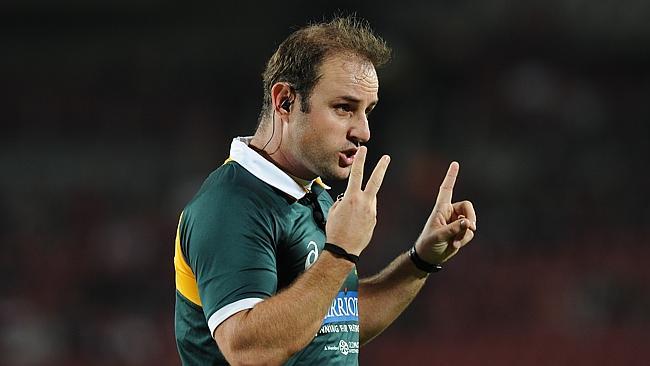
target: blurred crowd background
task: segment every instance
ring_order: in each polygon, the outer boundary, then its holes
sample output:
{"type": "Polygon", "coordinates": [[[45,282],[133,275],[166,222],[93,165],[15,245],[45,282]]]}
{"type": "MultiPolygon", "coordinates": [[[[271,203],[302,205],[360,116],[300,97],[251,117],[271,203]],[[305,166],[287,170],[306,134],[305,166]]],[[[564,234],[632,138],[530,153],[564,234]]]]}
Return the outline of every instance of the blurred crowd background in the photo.
{"type": "MultiPolygon", "coordinates": [[[[260,72],[276,47],[295,27],[354,10],[393,46],[393,62],[380,71],[380,102],[371,119],[370,160],[388,152],[394,158],[379,196],[378,221],[373,240],[359,264],[360,275],[371,275],[412,244],[426,220],[449,162],[456,159],[462,164],[454,199],[472,199],[479,215],[477,237],[441,272],[434,275],[408,310],[384,334],[361,350],[364,365],[646,365],[650,359],[650,240],[649,148],[650,128],[650,2],[630,0],[608,1],[565,0],[537,1],[361,1],[352,7],[308,2],[167,4],[148,1],[50,2],[8,0],[0,4],[0,83],[1,87],[0,190],[0,365],[178,365],[173,333],[173,241],[179,213],[207,175],[227,157],[231,138],[253,133],[262,99],[260,72]]],[[[334,183],[333,197],[345,188],[334,183]]]]}

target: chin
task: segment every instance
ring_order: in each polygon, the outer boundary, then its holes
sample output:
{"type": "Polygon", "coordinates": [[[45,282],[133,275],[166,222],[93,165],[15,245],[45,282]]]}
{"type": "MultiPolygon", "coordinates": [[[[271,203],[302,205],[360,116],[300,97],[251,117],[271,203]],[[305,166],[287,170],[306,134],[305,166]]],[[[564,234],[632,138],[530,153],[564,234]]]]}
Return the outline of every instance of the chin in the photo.
{"type": "Polygon", "coordinates": [[[348,179],[351,171],[351,167],[341,168],[340,166],[336,171],[337,174],[336,179],[339,180],[344,180],[348,179]]]}
{"type": "Polygon", "coordinates": [[[348,178],[352,167],[344,167],[336,166],[335,168],[323,170],[319,175],[324,181],[326,183],[329,181],[335,181],[344,180],[348,178]]]}

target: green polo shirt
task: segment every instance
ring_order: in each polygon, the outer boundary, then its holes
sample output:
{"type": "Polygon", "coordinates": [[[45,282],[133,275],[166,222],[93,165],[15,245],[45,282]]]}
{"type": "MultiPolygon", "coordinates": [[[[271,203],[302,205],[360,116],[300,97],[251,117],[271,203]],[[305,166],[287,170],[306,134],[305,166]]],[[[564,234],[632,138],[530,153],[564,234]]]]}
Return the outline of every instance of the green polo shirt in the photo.
{"type": "MultiPolygon", "coordinates": [[[[280,169],[248,147],[251,138],[235,138],[231,144],[230,158],[207,178],[197,194],[184,209],[179,222],[176,239],[174,260],[176,281],[175,336],[180,357],[184,365],[228,365],[212,336],[216,327],[233,314],[253,307],[290,284],[316,261],[323,248],[326,238],[324,227],[325,219],[333,202],[320,180],[302,186],[280,169]]],[[[357,365],[359,346],[358,299],[358,280],[356,269],[350,273],[324,318],[321,328],[308,345],[289,359],[286,365],[357,365]]],[[[296,332],[292,324],[285,324],[287,332],[296,332]]]]}

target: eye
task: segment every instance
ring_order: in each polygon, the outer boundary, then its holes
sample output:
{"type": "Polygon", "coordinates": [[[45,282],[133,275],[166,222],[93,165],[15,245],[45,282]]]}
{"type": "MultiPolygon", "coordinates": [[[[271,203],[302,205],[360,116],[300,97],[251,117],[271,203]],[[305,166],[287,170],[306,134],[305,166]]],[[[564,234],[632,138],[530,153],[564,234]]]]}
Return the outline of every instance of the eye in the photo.
{"type": "Polygon", "coordinates": [[[352,107],[349,104],[345,103],[340,103],[342,104],[337,104],[333,107],[338,111],[341,111],[347,113],[352,111],[352,107]]]}

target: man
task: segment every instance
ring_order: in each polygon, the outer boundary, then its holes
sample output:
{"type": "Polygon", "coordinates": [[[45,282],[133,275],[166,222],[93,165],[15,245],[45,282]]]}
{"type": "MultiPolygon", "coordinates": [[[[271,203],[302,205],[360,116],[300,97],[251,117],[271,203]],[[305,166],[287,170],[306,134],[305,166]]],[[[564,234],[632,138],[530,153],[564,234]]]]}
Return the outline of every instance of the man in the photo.
{"type": "Polygon", "coordinates": [[[390,160],[388,156],[381,157],[364,188],[362,182],[367,149],[362,144],[371,139],[367,116],[378,102],[378,80],[375,68],[388,61],[390,50],[364,24],[351,18],[338,18],[328,23],[309,26],[290,34],[270,59],[264,74],[264,101],[258,129],[252,138],[237,138],[232,142],[229,160],[209,176],[197,194],[182,212],[177,234],[174,263],[176,272],[176,338],[181,359],[184,365],[258,364],[269,365],[354,365],[358,363],[359,347],[374,338],[396,319],[419,291],[428,276],[472,239],[476,228],[476,215],[470,202],[451,203],[452,191],[459,168],[457,163],[452,163],[440,189],[435,206],[419,238],[411,250],[401,255],[377,275],[358,281],[355,263],[369,242],[376,222],[376,197],[390,160]],[[345,194],[333,203],[322,180],[348,179],[345,194]]]}

